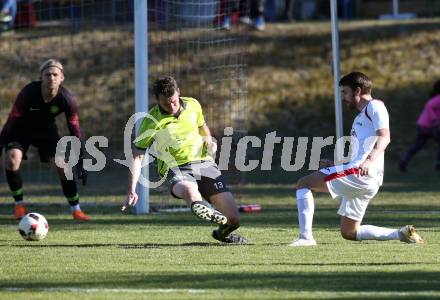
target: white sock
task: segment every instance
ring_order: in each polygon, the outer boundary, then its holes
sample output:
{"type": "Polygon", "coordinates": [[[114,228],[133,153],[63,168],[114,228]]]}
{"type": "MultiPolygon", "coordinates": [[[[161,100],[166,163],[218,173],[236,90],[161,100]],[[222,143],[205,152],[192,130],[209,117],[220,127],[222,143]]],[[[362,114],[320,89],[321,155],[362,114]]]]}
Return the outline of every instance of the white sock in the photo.
{"type": "Polygon", "coordinates": [[[312,227],[314,211],[314,199],[311,190],[306,188],[296,190],[296,194],[298,213],[298,219],[300,231],[300,238],[313,239],[312,231],[312,227]]]}
{"type": "Polygon", "coordinates": [[[80,210],[80,206],[78,203],[77,205],[71,206],[70,205],[71,212],[74,212],[80,210]]]}
{"type": "Polygon", "coordinates": [[[377,240],[381,241],[392,240],[400,240],[399,235],[399,230],[369,225],[362,225],[357,232],[356,236],[356,240],[360,241],[365,240],[377,240]]]}

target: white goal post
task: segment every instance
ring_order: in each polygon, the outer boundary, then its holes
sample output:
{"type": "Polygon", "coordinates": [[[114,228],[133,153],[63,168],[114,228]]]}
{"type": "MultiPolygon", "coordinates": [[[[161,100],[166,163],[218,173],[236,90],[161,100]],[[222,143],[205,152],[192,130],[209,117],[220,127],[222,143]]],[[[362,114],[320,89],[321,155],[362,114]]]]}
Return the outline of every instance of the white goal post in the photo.
{"type": "MultiPolygon", "coordinates": [[[[135,112],[147,112],[148,110],[149,97],[148,92],[148,33],[148,17],[147,0],[134,0],[134,11],[135,53],[135,112]]],[[[137,186],[137,192],[139,199],[135,207],[136,214],[145,214],[149,213],[149,188],[139,184],[137,186]]],[[[148,179],[149,174],[148,165],[142,168],[141,175],[148,179]]],[[[138,131],[140,122],[136,122],[136,132],[138,131]]],[[[148,159],[148,155],[146,155],[144,159],[148,159]]]]}
{"type": "MultiPolygon", "coordinates": [[[[331,0],[331,16],[332,38],[332,58],[333,56],[332,64],[334,87],[334,93],[335,116],[336,138],[337,140],[343,136],[343,125],[342,106],[340,90],[339,84],[340,76],[340,66],[339,43],[339,32],[338,23],[337,4],[336,0],[331,0]]],[[[338,158],[342,158],[344,149],[336,149],[338,154],[338,158]]]]}

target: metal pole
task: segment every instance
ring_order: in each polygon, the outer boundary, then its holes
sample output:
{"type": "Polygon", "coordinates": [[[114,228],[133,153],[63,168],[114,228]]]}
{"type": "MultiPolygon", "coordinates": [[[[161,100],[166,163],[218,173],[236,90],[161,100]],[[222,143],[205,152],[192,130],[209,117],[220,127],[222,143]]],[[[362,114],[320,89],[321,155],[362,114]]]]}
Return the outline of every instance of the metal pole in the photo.
{"type": "Polygon", "coordinates": [[[392,14],[386,14],[379,16],[379,19],[385,20],[400,19],[400,20],[407,19],[415,18],[417,14],[413,13],[399,13],[399,0],[393,0],[392,3],[392,14]]]}
{"type": "MultiPolygon", "coordinates": [[[[339,84],[340,76],[340,66],[339,43],[338,18],[337,11],[337,0],[331,0],[331,11],[332,33],[332,41],[333,63],[333,70],[334,86],[335,94],[334,99],[335,103],[335,111],[336,133],[336,140],[343,136],[343,126],[342,109],[341,96],[339,84]]],[[[342,154],[342,153],[338,151],[336,152],[342,154]]],[[[343,150],[342,148],[337,150],[343,150]]],[[[342,156],[337,157],[343,157],[342,156]]]]}
{"type": "MultiPolygon", "coordinates": [[[[134,21],[135,43],[135,112],[144,112],[148,110],[148,31],[148,11],[147,0],[134,0],[134,21]]],[[[138,184],[137,191],[139,198],[138,202],[136,205],[136,214],[145,214],[149,212],[149,188],[138,184]]],[[[148,179],[148,166],[142,168],[141,175],[148,179]]],[[[137,122],[136,127],[136,132],[138,132],[140,122],[137,122]]],[[[148,155],[144,157],[147,159],[148,155]]]]}
{"type": "Polygon", "coordinates": [[[396,17],[399,15],[399,4],[398,0],[393,0],[393,16],[396,17]]]}

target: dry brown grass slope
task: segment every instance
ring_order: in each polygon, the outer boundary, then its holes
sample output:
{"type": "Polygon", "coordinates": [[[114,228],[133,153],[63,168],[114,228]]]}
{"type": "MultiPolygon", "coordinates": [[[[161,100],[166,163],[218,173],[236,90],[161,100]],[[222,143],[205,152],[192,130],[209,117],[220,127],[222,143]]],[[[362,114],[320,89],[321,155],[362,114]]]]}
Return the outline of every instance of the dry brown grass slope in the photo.
{"type": "MultiPolygon", "coordinates": [[[[333,84],[331,74],[331,28],[328,22],[317,23],[283,24],[269,26],[264,33],[253,33],[250,39],[249,74],[249,100],[252,114],[251,127],[258,132],[265,132],[276,129],[284,135],[295,136],[334,135],[333,84]]],[[[391,148],[393,153],[400,153],[414,137],[416,119],[428,97],[433,81],[440,78],[440,19],[434,19],[404,21],[369,21],[340,23],[341,69],[342,74],[355,70],[363,71],[372,78],[374,86],[373,95],[385,101],[390,113],[393,144],[391,148]]],[[[352,113],[345,112],[345,133],[349,130],[352,113]]]]}
{"type": "MultiPolygon", "coordinates": [[[[316,23],[270,24],[265,32],[254,32],[242,33],[250,35],[247,60],[249,68],[249,91],[248,98],[250,115],[249,126],[251,132],[262,135],[276,129],[280,135],[293,136],[325,136],[334,134],[333,103],[333,92],[331,72],[331,34],[329,21],[316,23]]],[[[120,28],[115,31],[103,29],[86,30],[75,35],[61,29],[48,32],[44,30],[20,31],[10,38],[1,37],[0,50],[0,78],[1,122],[5,121],[6,114],[15,95],[23,84],[35,78],[34,67],[41,58],[54,55],[66,58],[66,68],[70,70],[66,86],[73,90],[80,100],[80,108],[86,128],[93,128],[93,134],[104,134],[109,129],[99,130],[110,115],[117,123],[122,123],[132,111],[133,85],[133,34],[129,28],[120,28]]],[[[375,97],[384,100],[391,114],[392,146],[393,153],[399,153],[412,139],[415,132],[414,123],[427,98],[433,81],[440,78],[440,19],[421,19],[405,21],[365,21],[340,23],[341,61],[342,74],[355,70],[363,71],[373,79],[375,97]]],[[[349,130],[352,113],[345,112],[345,132],[349,130]]],[[[179,52],[188,64],[192,59],[189,53],[179,52]]],[[[161,71],[152,58],[151,68],[161,71]]],[[[180,34],[192,35],[191,31],[180,34]]]]}

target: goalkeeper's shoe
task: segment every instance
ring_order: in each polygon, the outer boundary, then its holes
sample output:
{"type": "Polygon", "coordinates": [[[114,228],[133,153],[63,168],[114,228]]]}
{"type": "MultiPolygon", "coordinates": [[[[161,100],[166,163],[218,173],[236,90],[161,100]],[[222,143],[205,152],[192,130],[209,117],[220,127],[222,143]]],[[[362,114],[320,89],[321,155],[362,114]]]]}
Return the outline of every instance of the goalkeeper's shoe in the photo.
{"type": "Polygon", "coordinates": [[[401,241],[407,243],[411,243],[424,244],[425,242],[417,232],[416,234],[416,231],[413,225],[406,225],[399,230],[399,237],[401,241]]]}
{"type": "Polygon", "coordinates": [[[191,204],[191,211],[198,217],[204,220],[212,222],[216,224],[223,225],[227,223],[227,217],[225,216],[220,212],[214,209],[207,203],[203,201],[196,201],[191,204]]]}
{"type": "Polygon", "coordinates": [[[307,238],[309,239],[303,238],[302,237],[293,241],[289,246],[294,247],[302,247],[311,246],[315,246],[317,245],[316,241],[312,238],[307,238]]]}
{"type": "Polygon", "coordinates": [[[16,204],[14,210],[14,217],[16,220],[20,220],[21,219],[27,214],[27,210],[25,205],[23,204],[16,204]]]}
{"type": "Polygon", "coordinates": [[[222,242],[230,244],[234,244],[243,245],[248,244],[248,240],[244,237],[236,233],[232,233],[226,236],[221,236],[216,229],[212,233],[212,237],[217,240],[222,242]]]}
{"type": "Polygon", "coordinates": [[[79,221],[91,221],[91,218],[87,215],[81,210],[77,210],[72,213],[72,215],[74,220],[79,221]]]}

